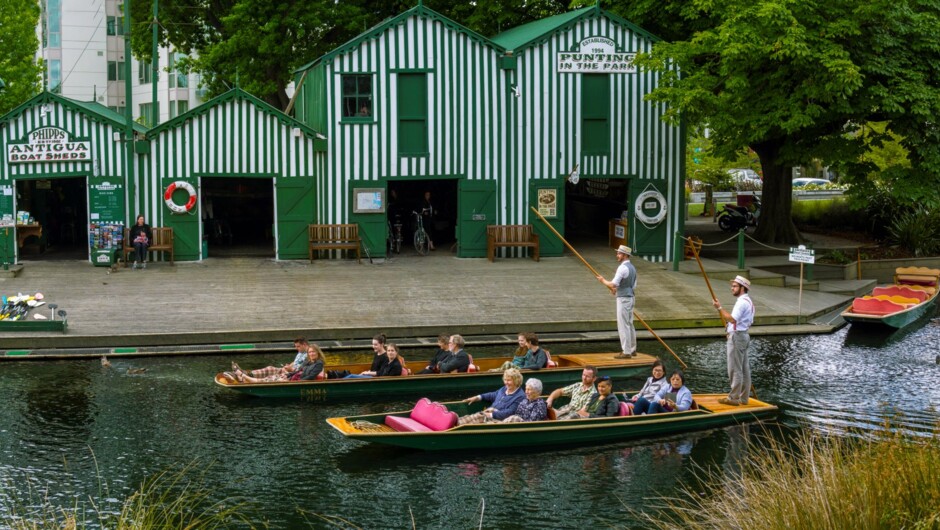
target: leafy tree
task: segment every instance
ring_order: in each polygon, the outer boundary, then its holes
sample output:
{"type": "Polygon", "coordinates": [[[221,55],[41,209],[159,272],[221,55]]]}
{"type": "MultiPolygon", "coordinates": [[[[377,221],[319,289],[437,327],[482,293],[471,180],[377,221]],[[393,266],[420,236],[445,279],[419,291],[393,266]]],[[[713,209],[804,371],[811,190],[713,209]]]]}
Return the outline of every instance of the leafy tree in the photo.
{"type": "MultiPolygon", "coordinates": [[[[238,82],[241,87],[283,110],[289,103],[285,88],[293,78],[293,70],[323,55],[385,20],[416,5],[415,1],[394,0],[389,2],[375,2],[367,0],[287,0],[276,2],[268,0],[159,0],[159,44],[170,45],[191,57],[178,63],[181,68],[200,74],[211,96],[224,92],[238,82]]],[[[524,1],[483,0],[474,4],[456,0],[425,1],[428,7],[468,27],[488,36],[526,22],[565,11],[565,4],[556,0],[524,1]]],[[[149,61],[151,53],[152,1],[132,0],[132,44],[135,57],[149,61]]]]}
{"type": "Polygon", "coordinates": [[[41,87],[42,65],[36,59],[36,54],[39,44],[35,29],[39,19],[40,12],[38,4],[35,0],[3,0],[0,4],[0,77],[6,85],[0,92],[0,115],[3,115],[38,93],[41,87]]]}
{"type": "Polygon", "coordinates": [[[791,218],[792,203],[790,167],[817,158],[825,162],[854,161],[857,179],[873,166],[862,157],[869,145],[879,145],[896,133],[910,154],[911,168],[896,167],[889,177],[892,191],[932,205],[940,205],[940,130],[935,118],[940,114],[940,50],[935,29],[940,26],[940,4],[934,0],[877,0],[861,3],[851,0],[812,1],[778,0],[675,0],[630,2],[618,0],[609,8],[655,33],[672,40],[655,45],[651,53],[637,59],[641,67],[660,72],[663,83],[648,99],[669,104],[666,119],[676,122],[683,118],[691,125],[708,125],[717,153],[729,153],[746,144],[759,156],[763,170],[763,210],[755,236],[770,243],[796,242],[800,239],[791,218]],[[884,132],[871,134],[866,141],[852,131],[866,121],[883,121],[888,124],[884,132]],[[672,74],[667,67],[679,64],[682,76],[672,74]]]}

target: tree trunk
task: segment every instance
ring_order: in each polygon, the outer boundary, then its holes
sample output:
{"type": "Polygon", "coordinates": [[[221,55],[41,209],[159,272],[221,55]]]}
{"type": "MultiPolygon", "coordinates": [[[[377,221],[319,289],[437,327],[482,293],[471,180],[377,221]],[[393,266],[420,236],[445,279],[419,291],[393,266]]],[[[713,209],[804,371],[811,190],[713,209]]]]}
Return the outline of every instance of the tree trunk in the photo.
{"type": "Polygon", "coordinates": [[[768,244],[799,243],[801,238],[792,219],[792,175],[790,168],[782,166],[777,162],[782,142],[777,139],[749,146],[757,153],[761,163],[763,174],[762,197],[762,209],[754,236],[758,240],[768,244]]]}

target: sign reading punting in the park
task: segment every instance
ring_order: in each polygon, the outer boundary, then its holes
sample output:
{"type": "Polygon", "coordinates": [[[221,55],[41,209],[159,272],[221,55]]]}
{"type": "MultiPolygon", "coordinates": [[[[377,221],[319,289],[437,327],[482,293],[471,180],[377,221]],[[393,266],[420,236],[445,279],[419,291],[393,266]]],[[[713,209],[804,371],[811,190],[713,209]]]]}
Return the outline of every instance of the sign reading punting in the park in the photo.
{"type": "Polygon", "coordinates": [[[814,255],[814,249],[807,249],[804,245],[800,245],[797,247],[791,247],[789,251],[789,261],[793,262],[809,264],[813,264],[815,260],[814,255]]]}
{"type": "Polygon", "coordinates": [[[636,53],[625,53],[617,49],[616,42],[606,37],[593,36],[584,39],[569,51],[558,52],[556,63],[558,73],[636,73],[636,68],[634,64],[636,53]]]}
{"type": "Polygon", "coordinates": [[[10,143],[7,150],[9,163],[38,162],[91,162],[91,142],[71,140],[69,133],[63,129],[49,126],[36,129],[27,135],[27,142],[21,143],[10,143]]]}

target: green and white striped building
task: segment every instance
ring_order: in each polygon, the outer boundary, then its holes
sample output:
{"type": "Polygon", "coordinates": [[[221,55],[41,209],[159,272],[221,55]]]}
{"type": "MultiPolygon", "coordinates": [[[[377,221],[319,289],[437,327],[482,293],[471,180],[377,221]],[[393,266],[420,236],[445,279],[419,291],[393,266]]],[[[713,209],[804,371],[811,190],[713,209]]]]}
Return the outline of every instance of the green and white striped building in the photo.
{"type": "Polygon", "coordinates": [[[672,259],[672,235],[683,226],[683,141],[680,129],[660,122],[663,109],[642,100],[657,84],[657,75],[636,72],[631,63],[632,54],[648,50],[656,38],[621,18],[593,6],[520,26],[490,39],[478,34],[420,4],[370,30],[297,71],[297,118],[326,136],[323,184],[317,196],[317,212],[320,222],[356,222],[362,226],[374,253],[382,248],[387,226],[384,214],[353,211],[358,190],[388,190],[407,182],[455,182],[455,233],[460,257],[482,256],[485,251],[485,224],[533,223],[541,233],[542,255],[560,255],[562,247],[530,210],[542,197],[545,212],[557,230],[607,236],[608,219],[627,211],[630,223],[628,239],[637,254],[657,262],[672,259]],[[576,185],[568,181],[573,172],[580,177],[576,185]]]}
{"type": "MultiPolygon", "coordinates": [[[[100,226],[130,224],[141,213],[151,225],[174,227],[176,260],[190,260],[225,254],[226,248],[251,240],[260,255],[293,260],[306,257],[308,223],[359,223],[364,245],[373,257],[386,255],[387,209],[393,190],[411,195],[412,205],[423,189],[433,190],[442,218],[434,228],[444,245],[455,240],[458,257],[484,256],[486,224],[533,224],[540,231],[543,256],[561,255],[563,247],[529,208],[536,206],[567,239],[607,237],[609,220],[626,212],[629,223],[627,238],[635,253],[654,261],[671,260],[673,236],[683,226],[683,142],[680,129],[660,122],[663,109],[642,100],[657,84],[657,76],[634,70],[631,54],[648,50],[655,38],[623,19],[594,6],[543,19],[487,39],[421,4],[371,29],[296,72],[295,119],[237,88],[150,130],[136,124],[132,149],[127,147],[124,117],[96,103],[82,103],[44,92],[0,119],[0,145],[6,154],[0,169],[0,218],[15,219],[22,203],[29,203],[50,244],[77,245],[76,252],[93,260],[95,247],[111,238],[100,226]],[[190,199],[187,188],[195,198],[187,211],[173,212],[190,199]]],[[[13,262],[18,249],[9,228],[0,232],[13,262]]]]}

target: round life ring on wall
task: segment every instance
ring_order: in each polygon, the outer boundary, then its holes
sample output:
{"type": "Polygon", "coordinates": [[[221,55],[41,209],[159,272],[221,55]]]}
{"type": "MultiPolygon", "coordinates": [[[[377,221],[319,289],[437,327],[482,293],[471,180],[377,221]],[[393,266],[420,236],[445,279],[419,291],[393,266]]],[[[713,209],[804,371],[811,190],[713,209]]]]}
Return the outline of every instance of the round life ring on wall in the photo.
{"type": "Polygon", "coordinates": [[[184,181],[175,181],[168,186],[164,194],[164,199],[167,206],[173,213],[187,213],[191,211],[196,204],[197,196],[196,191],[192,184],[184,181]],[[187,202],[183,205],[179,205],[173,201],[173,194],[178,189],[182,189],[188,192],[189,198],[187,202]]]}
{"type": "Polygon", "coordinates": [[[658,190],[653,189],[642,192],[638,195],[635,202],[635,214],[638,220],[643,223],[649,225],[654,225],[658,224],[664,220],[667,214],[667,205],[665,197],[658,190]],[[647,215],[645,211],[648,208],[656,208],[646,203],[651,200],[658,201],[658,212],[654,215],[647,215]]]}

